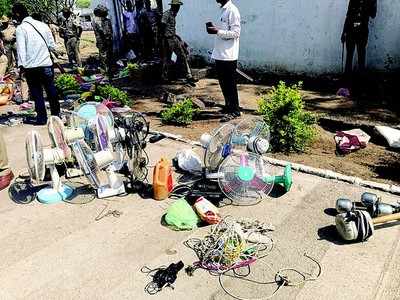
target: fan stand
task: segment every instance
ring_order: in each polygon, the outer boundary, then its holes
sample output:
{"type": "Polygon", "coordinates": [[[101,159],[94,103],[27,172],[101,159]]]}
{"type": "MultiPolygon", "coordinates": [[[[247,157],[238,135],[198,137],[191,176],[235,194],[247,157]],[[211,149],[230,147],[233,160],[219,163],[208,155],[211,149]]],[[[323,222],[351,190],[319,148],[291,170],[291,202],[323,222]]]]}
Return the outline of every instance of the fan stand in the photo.
{"type": "Polygon", "coordinates": [[[62,184],[58,173],[56,169],[54,163],[47,166],[49,168],[52,180],[52,187],[48,188],[44,188],[40,190],[37,194],[38,201],[44,204],[51,204],[60,202],[70,198],[74,194],[74,189],[67,185],[62,184]]]}
{"type": "Polygon", "coordinates": [[[123,182],[116,174],[116,173],[110,170],[107,170],[106,173],[107,173],[108,183],[107,185],[99,187],[97,190],[97,197],[101,199],[119,195],[127,193],[126,192],[125,187],[123,182]]]}
{"type": "Polygon", "coordinates": [[[100,186],[97,189],[97,197],[101,199],[102,198],[106,198],[119,195],[126,193],[125,186],[122,179],[118,177],[118,175],[112,170],[111,165],[113,161],[113,156],[108,154],[107,151],[102,151],[95,154],[95,158],[99,168],[105,170],[107,177],[108,181],[106,185],[100,186]]]}

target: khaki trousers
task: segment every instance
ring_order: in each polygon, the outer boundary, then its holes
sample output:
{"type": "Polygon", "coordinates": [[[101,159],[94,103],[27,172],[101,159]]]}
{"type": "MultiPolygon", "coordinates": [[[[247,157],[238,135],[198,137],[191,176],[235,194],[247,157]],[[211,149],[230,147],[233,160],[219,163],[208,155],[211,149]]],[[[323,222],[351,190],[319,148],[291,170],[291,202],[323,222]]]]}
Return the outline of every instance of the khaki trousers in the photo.
{"type": "Polygon", "coordinates": [[[0,55],[0,78],[4,76],[6,73],[8,65],[8,60],[6,55],[0,55]]]}
{"type": "Polygon", "coordinates": [[[8,159],[6,145],[5,141],[3,137],[2,131],[0,129],[0,176],[2,176],[7,173],[8,173],[9,166],[8,165],[8,159]]]}

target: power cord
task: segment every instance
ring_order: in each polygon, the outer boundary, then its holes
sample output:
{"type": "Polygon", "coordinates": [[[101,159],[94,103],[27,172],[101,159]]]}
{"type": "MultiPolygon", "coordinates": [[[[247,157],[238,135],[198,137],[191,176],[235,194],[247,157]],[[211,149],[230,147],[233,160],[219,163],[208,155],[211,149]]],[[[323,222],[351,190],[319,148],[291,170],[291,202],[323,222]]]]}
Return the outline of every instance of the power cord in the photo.
{"type": "Polygon", "coordinates": [[[176,281],[178,272],[184,268],[184,264],[181,260],[177,263],[171,263],[168,267],[162,266],[154,269],[150,269],[150,268],[146,266],[142,267],[141,272],[146,274],[152,277],[152,281],[146,285],[145,290],[148,294],[153,295],[161,291],[165,287],[169,287],[174,289],[172,284],[176,281]]]}

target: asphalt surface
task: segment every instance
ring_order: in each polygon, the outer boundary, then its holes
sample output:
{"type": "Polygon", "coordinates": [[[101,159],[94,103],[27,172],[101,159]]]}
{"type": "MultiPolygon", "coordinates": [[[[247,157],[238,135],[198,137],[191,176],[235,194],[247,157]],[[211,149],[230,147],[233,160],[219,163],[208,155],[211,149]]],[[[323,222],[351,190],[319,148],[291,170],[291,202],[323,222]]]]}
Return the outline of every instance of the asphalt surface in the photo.
{"type": "MultiPolygon", "coordinates": [[[[7,190],[2,190],[0,196],[0,299],[232,299],[220,289],[218,278],[198,269],[191,278],[183,272],[179,273],[174,289],[167,288],[154,296],[146,295],[144,288],[151,278],[139,271],[145,265],[153,268],[182,260],[188,266],[196,260],[195,254],[182,243],[190,237],[202,237],[210,229],[206,227],[191,231],[178,232],[162,226],[161,219],[172,200],[158,201],[141,198],[136,194],[104,200],[95,199],[84,204],[61,203],[47,206],[35,201],[28,204],[17,203],[10,199],[7,190]],[[108,209],[124,212],[119,218],[111,216],[94,221],[106,204],[108,209]]],[[[333,226],[334,218],[329,214],[338,197],[348,197],[356,201],[365,190],[356,186],[294,172],[294,186],[290,192],[278,198],[268,197],[256,206],[246,207],[228,206],[221,209],[222,215],[254,218],[274,225],[277,229],[271,234],[277,246],[266,258],[255,263],[251,268],[251,278],[266,281],[273,279],[276,271],[282,268],[293,268],[316,276],[318,266],[302,255],[306,253],[319,261],[322,267],[322,275],[315,281],[309,281],[299,286],[283,287],[273,299],[400,299],[399,255],[400,251],[400,226],[387,226],[379,229],[367,243],[345,244],[340,241],[333,226]]],[[[1,127],[6,139],[10,164],[17,175],[26,171],[24,139],[31,126],[1,127]]],[[[230,291],[244,298],[265,298],[274,291],[277,285],[257,285],[231,278],[223,278],[224,282],[230,291]]],[[[162,156],[172,158],[178,149],[191,146],[165,139],[148,147],[151,167],[162,156]]],[[[387,203],[396,203],[398,198],[388,194],[377,192],[387,203]]],[[[300,278],[293,273],[288,273],[289,279],[294,281],[300,278]]],[[[46,137],[45,127],[36,128],[46,137]]],[[[86,194],[83,199],[93,199],[86,194]]],[[[79,203],[81,199],[77,198],[74,203],[79,203]]]]}

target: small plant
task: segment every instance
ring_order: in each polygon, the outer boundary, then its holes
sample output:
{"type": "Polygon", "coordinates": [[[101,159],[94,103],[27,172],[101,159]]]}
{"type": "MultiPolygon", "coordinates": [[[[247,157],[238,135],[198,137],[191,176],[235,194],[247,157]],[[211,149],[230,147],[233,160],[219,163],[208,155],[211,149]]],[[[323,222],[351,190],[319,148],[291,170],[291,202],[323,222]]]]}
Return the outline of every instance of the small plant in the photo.
{"type": "Polygon", "coordinates": [[[177,102],[167,109],[161,112],[161,117],[162,123],[167,124],[179,125],[183,126],[191,124],[193,120],[193,116],[198,113],[198,109],[194,108],[193,101],[189,98],[187,98],[183,101],[177,102]]]}
{"type": "Polygon", "coordinates": [[[100,96],[104,98],[109,98],[116,102],[117,102],[124,106],[126,105],[130,106],[132,104],[130,99],[127,93],[119,89],[108,84],[109,85],[99,86],[97,90],[98,90],[99,97],[100,96]]]}
{"type": "Polygon", "coordinates": [[[134,72],[139,70],[140,68],[140,66],[136,63],[128,63],[126,67],[126,69],[130,72],[134,72]]]}
{"type": "Polygon", "coordinates": [[[262,114],[265,121],[270,126],[272,151],[276,151],[290,152],[303,152],[312,141],[316,133],[313,125],[316,123],[316,116],[309,112],[304,111],[304,103],[300,91],[302,82],[289,87],[282,81],[266,95],[262,96],[258,104],[258,112],[262,114]]]}
{"type": "Polygon", "coordinates": [[[55,85],[59,92],[72,91],[78,91],[80,88],[79,84],[73,75],[67,74],[63,74],[59,76],[58,76],[55,81],[55,85]]]}

